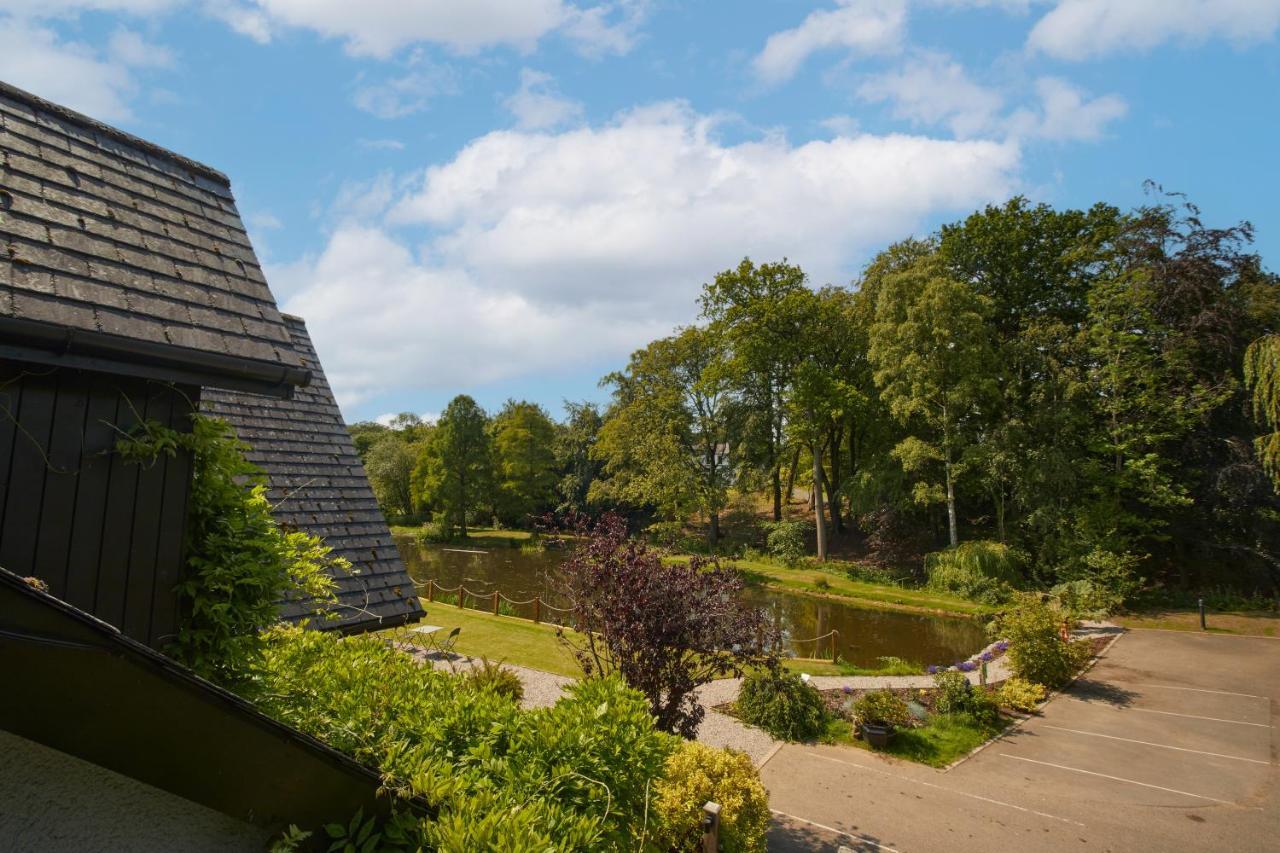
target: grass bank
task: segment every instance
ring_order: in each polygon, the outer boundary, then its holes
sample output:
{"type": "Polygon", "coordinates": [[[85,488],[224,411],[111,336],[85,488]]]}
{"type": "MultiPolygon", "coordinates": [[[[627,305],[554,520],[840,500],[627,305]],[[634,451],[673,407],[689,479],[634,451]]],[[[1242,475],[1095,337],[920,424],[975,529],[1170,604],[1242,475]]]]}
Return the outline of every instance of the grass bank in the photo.
{"type": "MultiPolygon", "coordinates": [[[[1206,615],[1207,632],[1243,636],[1280,637],[1280,613],[1260,611],[1218,612],[1211,611],[1206,615]]],[[[1155,610],[1153,611],[1115,616],[1112,620],[1123,627],[1138,629],[1155,629],[1200,632],[1198,610],[1155,610]]]]}
{"type": "Polygon", "coordinates": [[[979,723],[967,714],[935,716],[919,728],[899,729],[886,748],[877,750],[855,736],[852,723],[845,719],[830,719],[821,740],[826,743],[839,744],[898,757],[938,768],[945,767],[1001,733],[1011,723],[1006,718],[990,725],[979,723]]]}
{"type": "MultiPolygon", "coordinates": [[[[855,605],[868,608],[924,613],[978,616],[992,612],[990,607],[955,596],[929,590],[853,579],[842,573],[838,563],[826,566],[802,566],[791,568],[775,563],[761,560],[730,559],[723,561],[739,569],[749,585],[795,593],[846,600],[855,605]]],[[[668,558],[674,560],[689,560],[689,555],[668,558]]]]}
{"type": "MultiPolygon", "coordinates": [[[[477,528],[469,530],[467,538],[459,538],[448,544],[456,547],[489,548],[518,547],[532,539],[533,535],[530,531],[490,528],[477,528]]],[[[417,537],[422,531],[422,526],[391,525],[390,529],[393,535],[417,537]]]]}

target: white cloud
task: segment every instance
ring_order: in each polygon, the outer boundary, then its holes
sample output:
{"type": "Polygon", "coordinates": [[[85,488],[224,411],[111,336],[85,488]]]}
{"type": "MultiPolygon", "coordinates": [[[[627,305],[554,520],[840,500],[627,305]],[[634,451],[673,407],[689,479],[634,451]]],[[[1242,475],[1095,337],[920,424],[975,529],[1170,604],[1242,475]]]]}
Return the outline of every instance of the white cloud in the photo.
{"type": "Polygon", "coordinates": [[[521,72],[519,89],[504,100],[503,105],[515,118],[518,127],[522,129],[549,129],[579,119],[583,112],[582,104],[561,95],[554,86],[553,78],[548,74],[524,67],[521,72]]]}
{"type": "MultiPolygon", "coordinates": [[[[374,418],[375,422],[388,427],[402,414],[398,412],[390,412],[379,415],[374,418]]],[[[417,415],[425,423],[433,424],[439,420],[440,412],[425,412],[417,415]]]]}
{"type": "Polygon", "coordinates": [[[261,230],[277,230],[283,227],[283,224],[279,218],[269,211],[261,211],[253,214],[248,217],[248,223],[253,228],[261,230]]]}
{"type": "Polygon", "coordinates": [[[596,53],[624,53],[630,47],[637,18],[630,10],[645,5],[632,0],[583,8],[558,0],[361,0],[359,4],[348,0],[252,0],[268,27],[303,27],[330,38],[340,38],[351,55],[386,58],[405,46],[431,41],[465,53],[496,45],[508,45],[529,49],[548,33],[561,28],[587,50],[596,53]]]}
{"type": "Polygon", "coordinates": [[[1118,51],[1130,52],[1148,50],[1168,41],[1199,43],[1211,38],[1223,38],[1242,44],[1271,40],[1280,24],[1280,0],[1060,0],[1059,4],[1035,25],[1028,39],[1029,48],[1060,58],[1078,60],[1118,51]]]}
{"type": "Polygon", "coordinates": [[[970,137],[989,131],[1003,107],[1003,97],[995,90],[978,84],[971,80],[961,65],[940,54],[929,52],[920,54],[908,61],[901,69],[870,77],[857,90],[858,97],[871,102],[891,102],[893,117],[925,125],[946,124],[958,138],[970,137]]]}
{"type": "Polygon", "coordinates": [[[1041,102],[1039,111],[1020,110],[1009,119],[1010,132],[1016,135],[1036,136],[1053,140],[1095,141],[1103,136],[1107,125],[1127,114],[1128,108],[1124,99],[1113,94],[1091,98],[1084,92],[1066,81],[1046,76],[1036,81],[1036,88],[1041,102]]]}
{"type": "Polygon", "coordinates": [[[840,48],[862,55],[874,55],[892,53],[900,49],[904,34],[906,19],[906,0],[838,0],[837,8],[814,11],[807,16],[799,26],[771,35],[753,63],[757,75],[768,82],[781,82],[791,78],[810,55],[823,49],[840,48]]]}
{"type": "Polygon", "coordinates": [[[700,284],[749,253],[758,259],[790,258],[804,265],[817,283],[847,280],[873,248],[909,233],[929,217],[1005,197],[1015,188],[1020,154],[1016,143],[938,140],[906,135],[840,137],[793,146],[778,135],[729,145],[716,138],[716,121],[669,102],[624,113],[606,125],[551,134],[500,130],[474,140],[449,161],[420,172],[410,190],[395,188],[396,200],[385,219],[376,214],[393,180],[364,194],[376,198],[357,214],[350,203],[320,256],[270,273],[274,288],[289,290],[288,309],[306,316],[341,401],[347,406],[392,388],[444,389],[579,366],[592,360],[622,358],[635,347],[693,319],[700,284]]]}
{"type": "Polygon", "coordinates": [[[136,90],[136,84],[124,64],[104,60],[93,48],[78,42],[63,41],[52,29],[26,21],[0,18],[0,78],[47,99],[73,108],[101,120],[120,121],[132,117],[128,102],[136,90]]]}
{"type": "Polygon", "coordinates": [[[168,48],[149,42],[137,32],[121,27],[114,31],[108,42],[108,53],[116,61],[127,66],[141,68],[172,68],[175,63],[174,54],[168,48]]]}
{"type": "Polygon", "coordinates": [[[183,0],[4,0],[1,11],[7,14],[28,18],[42,18],[72,16],[82,12],[102,12],[119,13],[137,16],[146,16],[169,10],[185,1],[183,0]]]}
{"type": "Polygon", "coordinates": [[[260,9],[239,0],[205,0],[204,7],[205,13],[229,26],[232,30],[261,44],[270,43],[272,36],[272,28],[268,15],[260,9]]]}
{"type": "Polygon", "coordinates": [[[457,77],[451,68],[415,58],[409,71],[403,75],[378,82],[360,86],[352,97],[355,107],[385,120],[403,117],[425,109],[432,100],[440,96],[456,94],[458,90],[457,77]]]}

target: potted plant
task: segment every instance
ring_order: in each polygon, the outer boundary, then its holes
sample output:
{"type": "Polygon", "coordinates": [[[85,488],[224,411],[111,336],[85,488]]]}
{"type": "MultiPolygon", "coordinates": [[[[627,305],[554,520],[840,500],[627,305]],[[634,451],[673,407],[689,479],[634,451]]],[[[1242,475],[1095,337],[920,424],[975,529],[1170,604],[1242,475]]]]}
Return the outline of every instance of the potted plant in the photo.
{"type": "Polygon", "coordinates": [[[853,712],[863,739],[874,748],[885,748],[894,735],[898,727],[907,725],[910,719],[910,713],[905,701],[889,690],[867,692],[854,703],[853,712]]]}

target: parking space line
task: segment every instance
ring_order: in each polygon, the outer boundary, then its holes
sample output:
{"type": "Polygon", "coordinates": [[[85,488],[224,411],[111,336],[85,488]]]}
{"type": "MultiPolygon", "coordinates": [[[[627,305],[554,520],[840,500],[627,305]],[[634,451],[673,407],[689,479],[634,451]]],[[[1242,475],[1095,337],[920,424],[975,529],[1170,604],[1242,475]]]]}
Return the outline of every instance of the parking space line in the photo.
{"type": "Polygon", "coordinates": [[[1102,773],[1004,753],[998,753],[1002,757],[1073,772],[1130,784],[1222,804],[1236,806],[1234,802],[1188,792],[1102,773]]]}
{"type": "MultiPolygon", "coordinates": [[[[1128,712],[1137,712],[1184,718],[1195,719],[1270,729],[1273,727],[1269,724],[1256,723],[1245,721],[1173,712],[1127,706],[1116,707],[1112,706],[1114,710],[1128,712]]],[[[1074,696],[1067,696],[1074,701],[1089,704],[1097,704],[1087,699],[1074,696]]]]}
{"type": "Polygon", "coordinates": [[[1081,735],[1108,739],[1196,754],[1266,765],[1270,765],[1270,761],[1249,758],[1174,746],[1094,732],[1073,729],[1042,723],[1038,728],[1048,729],[1081,735]]]}
{"type": "Polygon", "coordinates": [[[1184,691],[1206,693],[1264,700],[1265,701],[1270,701],[1270,697],[1244,693],[1169,685],[1153,684],[1137,684],[1131,686],[1142,688],[1153,688],[1184,691]]]}
{"type": "Polygon", "coordinates": [[[955,789],[902,775],[890,773],[871,767],[835,758],[814,752],[807,752],[808,755],[879,775],[969,798],[1074,825],[1084,827],[1083,823],[1070,819],[1042,812],[1018,805],[955,789]]]}
{"type": "Polygon", "coordinates": [[[870,845],[887,853],[901,853],[896,849],[879,843],[868,837],[850,833],[813,821],[773,809],[770,811],[775,815],[803,823],[828,832],[848,838],[860,843],[870,845]]]}

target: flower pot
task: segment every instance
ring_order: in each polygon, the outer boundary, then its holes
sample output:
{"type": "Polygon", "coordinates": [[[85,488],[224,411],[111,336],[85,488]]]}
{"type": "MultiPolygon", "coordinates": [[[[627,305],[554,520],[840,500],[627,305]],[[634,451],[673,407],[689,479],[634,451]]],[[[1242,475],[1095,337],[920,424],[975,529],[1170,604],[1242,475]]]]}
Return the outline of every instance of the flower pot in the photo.
{"type": "Polygon", "coordinates": [[[871,746],[878,749],[886,747],[895,734],[895,726],[888,724],[864,723],[861,726],[861,732],[864,740],[871,746]]]}

